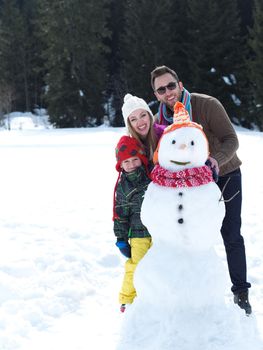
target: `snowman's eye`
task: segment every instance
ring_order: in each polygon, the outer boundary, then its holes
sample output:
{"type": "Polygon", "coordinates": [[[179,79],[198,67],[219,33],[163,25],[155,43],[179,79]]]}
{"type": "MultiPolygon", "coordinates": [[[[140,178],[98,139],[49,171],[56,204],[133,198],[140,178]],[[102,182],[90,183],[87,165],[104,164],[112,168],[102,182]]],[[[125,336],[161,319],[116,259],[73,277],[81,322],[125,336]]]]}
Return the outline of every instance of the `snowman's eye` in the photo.
{"type": "Polygon", "coordinates": [[[194,141],[191,141],[191,145],[193,146],[195,144],[194,141]]]}
{"type": "Polygon", "coordinates": [[[175,144],[177,142],[174,140],[172,140],[172,144],[175,144]]]}

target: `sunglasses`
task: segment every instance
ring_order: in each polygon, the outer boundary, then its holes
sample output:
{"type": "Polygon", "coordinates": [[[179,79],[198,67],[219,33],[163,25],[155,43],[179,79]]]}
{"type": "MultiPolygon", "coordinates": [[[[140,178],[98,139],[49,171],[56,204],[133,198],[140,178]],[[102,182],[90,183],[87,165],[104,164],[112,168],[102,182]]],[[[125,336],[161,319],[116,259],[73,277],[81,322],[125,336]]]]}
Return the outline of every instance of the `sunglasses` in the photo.
{"type": "Polygon", "coordinates": [[[172,82],[168,83],[166,86],[162,86],[155,90],[158,94],[162,95],[165,94],[166,90],[167,89],[171,91],[175,89],[176,89],[177,85],[177,82],[172,82]]]}

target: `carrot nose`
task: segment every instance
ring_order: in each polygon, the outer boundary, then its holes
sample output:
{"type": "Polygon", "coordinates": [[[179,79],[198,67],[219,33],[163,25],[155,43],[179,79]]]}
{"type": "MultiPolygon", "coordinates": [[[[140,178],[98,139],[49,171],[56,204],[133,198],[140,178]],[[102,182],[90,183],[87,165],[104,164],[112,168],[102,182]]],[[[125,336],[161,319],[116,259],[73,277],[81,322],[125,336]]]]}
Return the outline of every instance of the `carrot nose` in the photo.
{"type": "Polygon", "coordinates": [[[179,149],[183,149],[182,150],[188,147],[187,146],[186,144],[181,144],[179,147],[179,149]]]}

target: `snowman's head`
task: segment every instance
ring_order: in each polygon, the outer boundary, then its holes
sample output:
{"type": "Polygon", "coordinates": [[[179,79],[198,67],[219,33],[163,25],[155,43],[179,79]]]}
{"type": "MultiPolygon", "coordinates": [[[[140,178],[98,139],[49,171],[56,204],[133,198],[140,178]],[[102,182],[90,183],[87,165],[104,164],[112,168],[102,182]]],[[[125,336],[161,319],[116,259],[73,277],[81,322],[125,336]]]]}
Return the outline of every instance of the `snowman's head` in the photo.
{"type": "Polygon", "coordinates": [[[158,162],[163,168],[173,172],[189,168],[204,166],[209,154],[208,142],[201,125],[190,121],[189,116],[183,105],[178,101],[175,106],[175,111],[179,111],[175,115],[174,123],[167,128],[165,130],[159,142],[159,144],[155,154],[154,160],[158,162]]]}

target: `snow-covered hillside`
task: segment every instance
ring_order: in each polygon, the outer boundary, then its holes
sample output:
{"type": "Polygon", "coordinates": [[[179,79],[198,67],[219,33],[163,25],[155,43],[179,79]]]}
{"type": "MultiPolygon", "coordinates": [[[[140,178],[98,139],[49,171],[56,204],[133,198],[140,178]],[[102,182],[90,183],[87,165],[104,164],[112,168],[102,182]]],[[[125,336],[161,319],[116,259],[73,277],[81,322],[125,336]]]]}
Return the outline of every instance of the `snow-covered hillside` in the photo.
{"type": "Polygon", "coordinates": [[[9,114],[4,116],[2,122],[2,123],[1,127],[9,130],[24,130],[41,129],[50,128],[51,126],[48,120],[48,116],[45,109],[35,109],[34,114],[30,112],[13,112],[9,114]]]}

